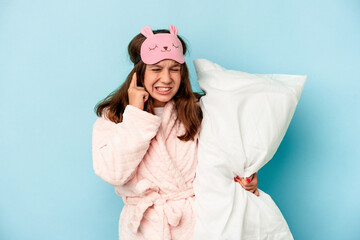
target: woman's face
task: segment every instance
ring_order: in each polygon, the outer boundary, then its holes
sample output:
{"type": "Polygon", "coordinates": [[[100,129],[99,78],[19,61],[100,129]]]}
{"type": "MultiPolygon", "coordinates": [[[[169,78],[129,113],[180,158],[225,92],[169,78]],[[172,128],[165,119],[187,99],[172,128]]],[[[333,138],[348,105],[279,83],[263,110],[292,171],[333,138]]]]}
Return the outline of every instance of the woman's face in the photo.
{"type": "Polygon", "coordinates": [[[144,86],[154,101],[154,107],[162,107],[175,96],[179,88],[181,80],[180,67],[180,63],[170,59],[166,59],[154,64],[146,65],[146,68],[144,76],[144,86]]]}

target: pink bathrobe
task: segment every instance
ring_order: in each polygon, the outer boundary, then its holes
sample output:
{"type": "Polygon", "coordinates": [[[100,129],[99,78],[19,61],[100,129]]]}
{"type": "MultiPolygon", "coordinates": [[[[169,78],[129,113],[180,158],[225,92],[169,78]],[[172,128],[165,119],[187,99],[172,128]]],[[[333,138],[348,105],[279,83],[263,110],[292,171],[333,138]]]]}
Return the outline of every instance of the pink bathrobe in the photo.
{"type": "Polygon", "coordinates": [[[195,220],[193,183],[197,162],[197,134],[194,141],[182,141],[177,138],[185,132],[183,125],[176,121],[176,114],[173,100],[165,105],[162,118],[129,105],[125,109],[123,116],[123,122],[116,124],[103,116],[98,118],[93,127],[93,166],[96,174],[105,181],[114,186],[117,194],[122,197],[125,204],[120,216],[119,225],[119,236],[120,240],[135,239],[159,240],[168,239],[176,240],[180,239],[187,240],[193,239],[195,220]]]}

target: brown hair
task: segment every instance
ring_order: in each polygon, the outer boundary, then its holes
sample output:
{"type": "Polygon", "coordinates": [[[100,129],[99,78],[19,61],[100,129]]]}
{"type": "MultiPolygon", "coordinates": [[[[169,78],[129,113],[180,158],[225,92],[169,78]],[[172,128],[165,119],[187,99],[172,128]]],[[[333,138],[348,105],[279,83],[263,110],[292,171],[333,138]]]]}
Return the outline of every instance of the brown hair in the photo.
{"type": "MultiPolygon", "coordinates": [[[[181,80],[179,90],[173,98],[175,104],[175,108],[177,116],[177,120],[181,122],[184,126],[186,131],[184,135],[178,137],[180,140],[185,141],[194,140],[195,135],[199,131],[203,115],[200,107],[197,102],[203,94],[193,92],[191,88],[188,69],[185,62],[180,66],[181,80]]],[[[106,117],[113,122],[117,123],[122,122],[125,107],[129,104],[128,95],[128,89],[132,80],[132,76],[135,71],[138,78],[138,84],[144,85],[144,77],[146,66],[147,65],[140,60],[128,75],[124,83],[117,89],[110,93],[107,97],[96,104],[95,109],[97,116],[102,116],[104,110],[106,110],[106,117]]],[[[146,37],[140,33],[131,40],[128,46],[128,51],[130,59],[134,64],[136,58],[140,55],[141,44],[145,41],[146,37]]],[[[144,105],[144,110],[150,113],[154,114],[153,105],[153,100],[149,94],[149,98],[144,105]]],[[[183,48],[183,54],[185,54],[187,50],[186,42],[179,36],[178,37],[182,44],[183,48]]],[[[169,33],[169,31],[165,29],[162,29],[153,31],[154,34],[161,33],[169,33]]]]}

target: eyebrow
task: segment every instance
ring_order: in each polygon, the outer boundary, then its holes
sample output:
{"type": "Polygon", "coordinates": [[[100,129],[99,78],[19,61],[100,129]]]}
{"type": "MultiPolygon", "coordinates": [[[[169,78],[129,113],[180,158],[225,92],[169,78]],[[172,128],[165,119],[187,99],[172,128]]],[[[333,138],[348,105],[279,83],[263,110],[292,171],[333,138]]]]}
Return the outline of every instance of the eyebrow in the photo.
{"type": "MultiPolygon", "coordinates": [[[[155,64],[156,65],[148,65],[151,67],[158,67],[162,68],[163,66],[155,64]]],[[[182,66],[178,63],[175,64],[169,67],[177,67],[180,66],[178,67],[182,66]]]]}

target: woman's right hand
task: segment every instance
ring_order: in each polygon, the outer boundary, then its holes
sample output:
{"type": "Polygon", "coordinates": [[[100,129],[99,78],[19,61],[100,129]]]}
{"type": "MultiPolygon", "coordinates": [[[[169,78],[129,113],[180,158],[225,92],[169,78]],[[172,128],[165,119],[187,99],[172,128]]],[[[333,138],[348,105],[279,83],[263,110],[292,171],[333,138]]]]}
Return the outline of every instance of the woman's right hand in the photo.
{"type": "Polygon", "coordinates": [[[138,87],[137,84],[137,77],[135,71],[132,77],[132,80],[128,89],[128,92],[129,104],[138,108],[142,110],[144,109],[144,103],[148,100],[149,94],[145,89],[144,87],[138,87]]]}

